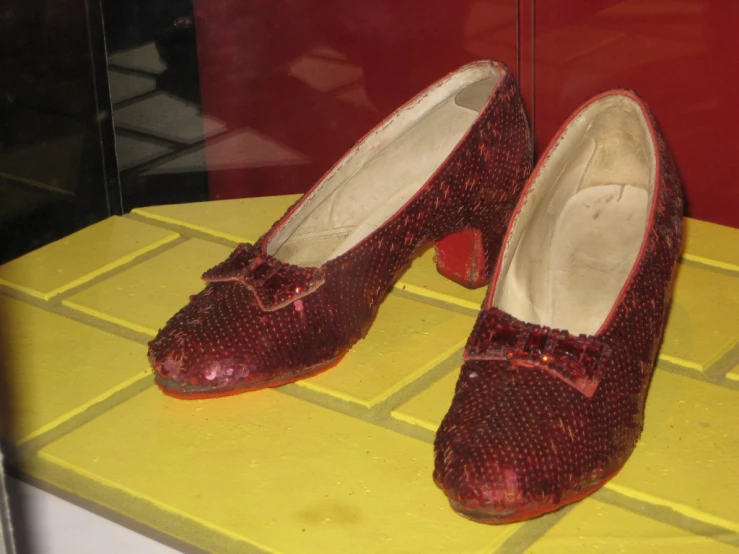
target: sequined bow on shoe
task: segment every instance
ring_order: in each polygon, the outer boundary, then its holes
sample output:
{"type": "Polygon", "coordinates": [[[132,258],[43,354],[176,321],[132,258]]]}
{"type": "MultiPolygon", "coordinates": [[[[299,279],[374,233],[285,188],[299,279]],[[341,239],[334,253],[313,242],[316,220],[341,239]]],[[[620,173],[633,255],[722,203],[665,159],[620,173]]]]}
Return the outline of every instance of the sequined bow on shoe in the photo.
{"type": "Polygon", "coordinates": [[[563,381],[588,398],[592,397],[603,375],[604,368],[607,363],[610,350],[599,338],[584,335],[572,336],[566,331],[525,323],[493,307],[482,312],[479,316],[464,355],[464,361],[491,361],[500,360],[508,362],[512,367],[539,369],[563,381]]]}
{"type": "Polygon", "coordinates": [[[241,244],[226,260],[203,274],[202,278],[206,283],[229,282],[239,283],[251,291],[260,309],[266,312],[278,310],[301,299],[317,290],[325,282],[324,271],[320,268],[301,267],[281,262],[263,252],[250,244],[241,244]]]}

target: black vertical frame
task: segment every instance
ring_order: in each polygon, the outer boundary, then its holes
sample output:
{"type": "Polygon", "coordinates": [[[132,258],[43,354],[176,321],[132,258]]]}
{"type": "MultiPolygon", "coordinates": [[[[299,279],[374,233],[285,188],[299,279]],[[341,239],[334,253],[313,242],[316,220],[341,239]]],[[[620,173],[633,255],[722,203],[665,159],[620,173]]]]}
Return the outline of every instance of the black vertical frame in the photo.
{"type": "Polygon", "coordinates": [[[90,59],[97,113],[95,123],[97,130],[100,159],[100,170],[104,181],[102,185],[105,193],[108,215],[119,215],[123,213],[123,207],[122,194],[117,159],[114,127],[108,73],[107,51],[105,37],[102,5],[100,0],[85,0],[86,6],[89,49],[90,59]]]}

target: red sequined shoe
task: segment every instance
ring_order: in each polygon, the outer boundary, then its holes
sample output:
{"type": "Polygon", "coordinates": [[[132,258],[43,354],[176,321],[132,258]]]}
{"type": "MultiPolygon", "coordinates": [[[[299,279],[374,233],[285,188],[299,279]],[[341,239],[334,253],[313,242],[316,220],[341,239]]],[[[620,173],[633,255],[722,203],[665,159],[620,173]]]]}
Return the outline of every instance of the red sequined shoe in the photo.
{"type": "Polygon", "coordinates": [[[444,275],[468,287],[482,286],[488,283],[500,247],[501,239],[532,165],[532,140],[515,81],[500,63],[480,61],[460,68],[413,99],[367,135],[291,208],[255,245],[241,244],[227,260],[204,274],[206,287],[172,318],[149,345],[149,359],[156,372],[156,381],[167,394],[188,398],[221,395],[280,385],[313,375],[332,365],[358,340],[364,336],[389,288],[425,245],[437,243],[437,266],[444,275]]]}
{"type": "Polygon", "coordinates": [[[613,91],[595,97],[574,113],[557,135],[530,177],[511,221],[485,302],[468,342],[454,399],[436,435],[434,481],[447,494],[452,508],[468,518],[486,523],[510,523],[539,516],[585,497],[605,484],[627,461],[642,430],[645,399],[664,328],[682,236],[682,187],[674,163],[645,104],[629,91],[613,91]]]}

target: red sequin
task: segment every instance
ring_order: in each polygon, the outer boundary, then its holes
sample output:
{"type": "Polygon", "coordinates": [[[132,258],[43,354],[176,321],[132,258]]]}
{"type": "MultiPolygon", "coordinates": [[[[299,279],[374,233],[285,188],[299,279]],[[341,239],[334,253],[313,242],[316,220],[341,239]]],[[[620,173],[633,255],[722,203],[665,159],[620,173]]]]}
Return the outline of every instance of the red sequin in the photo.
{"type": "Polygon", "coordinates": [[[573,387],[587,397],[591,397],[595,392],[602,375],[610,349],[601,341],[595,337],[582,335],[574,336],[563,330],[555,330],[521,321],[494,307],[481,313],[473,330],[464,355],[465,361],[510,360],[510,369],[528,367],[543,370],[573,387]]]}
{"type": "MultiPolygon", "coordinates": [[[[532,140],[515,81],[500,64],[494,66],[503,74],[494,92],[469,131],[418,193],[399,211],[359,244],[318,268],[297,268],[278,262],[266,254],[265,244],[288,216],[282,218],[253,246],[241,246],[229,259],[206,274],[207,287],[173,317],[150,343],[149,358],[161,388],[180,396],[215,395],[282,384],[316,374],[345,353],[358,340],[365,335],[387,291],[421,249],[448,236],[469,229],[478,229],[487,264],[491,267],[500,248],[500,242],[524,184],[532,168],[532,140]]],[[[442,256],[445,270],[451,270],[448,257],[442,256]]]]}
{"type": "MultiPolygon", "coordinates": [[[[446,493],[453,508],[470,518],[487,523],[506,523],[531,518],[559,508],[597,490],[620,469],[632,453],[642,430],[646,395],[667,316],[673,279],[681,246],[683,205],[681,183],[673,159],[660,134],[656,131],[658,173],[653,195],[653,210],[642,251],[609,318],[594,336],[575,336],[522,322],[493,308],[483,309],[470,339],[466,357],[451,406],[438,431],[435,443],[435,483],[446,493]]],[[[654,126],[653,118],[642,103],[646,115],[654,126]]]]}

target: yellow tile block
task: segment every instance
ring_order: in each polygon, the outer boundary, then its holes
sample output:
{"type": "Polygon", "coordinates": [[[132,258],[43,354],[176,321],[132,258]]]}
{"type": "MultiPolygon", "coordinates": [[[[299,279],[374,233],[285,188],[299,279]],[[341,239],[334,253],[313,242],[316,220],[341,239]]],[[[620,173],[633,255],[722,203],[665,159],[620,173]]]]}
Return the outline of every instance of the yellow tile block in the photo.
{"type": "Polygon", "coordinates": [[[669,507],[678,512],[739,533],[739,505],[735,501],[734,495],[726,492],[739,490],[739,473],[736,468],[739,457],[739,395],[736,391],[658,370],[654,376],[647,402],[645,428],[641,439],[632,457],[617,476],[607,487],[640,500],[669,507]]]}
{"type": "Polygon", "coordinates": [[[474,323],[474,318],[450,312],[440,308],[392,294],[385,300],[373,325],[364,340],[358,342],[336,367],[311,379],[299,381],[299,385],[368,407],[375,405],[434,367],[453,353],[464,346],[474,323]]]}
{"type": "Polygon", "coordinates": [[[204,202],[139,208],[132,211],[136,214],[153,219],[186,227],[236,242],[254,242],[272,226],[302,195],[290,195],[204,202]]]}
{"type": "Polygon", "coordinates": [[[459,368],[446,375],[427,389],[391,412],[392,417],[423,428],[435,432],[449,408],[453,397],[456,383],[459,377],[459,368]]]}
{"type": "Polygon", "coordinates": [[[81,476],[86,484],[82,493],[193,544],[215,552],[243,551],[243,542],[279,554],[373,553],[490,553],[517,529],[518,525],[491,527],[466,521],[451,511],[443,494],[432,484],[432,449],[430,445],[353,418],[271,390],[208,401],[177,401],[151,388],[41,450],[39,456],[47,463],[46,472],[60,467],[58,481],[81,476]],[[176,517],[185,519],[184,524],[176,524],[176,517]]]}
{"type": "Polygon", "coordinates": [[[437,270],[433,260],[435,252],[434,248],[430,248],[427,252],[415,260],[407,272],[403,274],[396,286],[396,288],[421,296],[458,305],[475,310],[479,310],[487,290],[487,286],[472,290],[465,288],[442,276],[437,270]]]}
{"type": "Polygon", "coordinates": [[[737,364],[726,374],[726,378],[729,380],[739,382],[739,364],[737,364]]]}
{"type": "Polygon", "coordinates": [[[3,435],[17,443],[25,442],[46,432],[120,390],[143,378],[148,378],[148,366],[145,347],[19,301],[0,296],[0,334],[3,338],[3,362],[6,366],[6,380],[1,420],[7,427],[3,429],[3,435]]]}
{"type": "Polygon", "coordinates": [[[585,499],[551,529],[526,550],[526,554],[568,554],[579,552],[606,554],[636,553],[643,554],[689,554],[702,553],[709,554],[736,553],[737,549],[731,546],[634,513],[622,508],[610,505],[591,499],[585,499]]]}
{"type": "Polygon", "coordinates": [[[686,226],[686,243],[684,255],[685,259],[720,268],[739,272],[739,229],[719,225],[689,218],[685,220],[686,226]]]}
{"type": "Polygon", "coordinates": [[[177,233],[120,217],[111,217],[12,261],[0,267],[0,283],[45,300],[106,272],[178,237],[177,233]]]}
{"type": "MultiPolygon", "coordinates": [[[[726,490],[739,490],[739,474],[736,470],[736,461],[739,457],[739,431],[734,423],[739,420],[739,392],[677,375],[658,369],[655,374],[647,402],[645,431],[632,457],[620,473],[607,487],[646,502],[667,506],[681,513],[739,532],[739,507],[726,490]]],[[[437,429],[450,404],[459,371],[454,371],[392,412],[393,417],[433,431],[437,429]]]]}
{"type": "Polygon", "coordinates": [[[705,371],[739,341],[739,278],[705,269],[683,265],[679,269],[673,302],[660,355],[661,359],[698,371],[705,371]]]}
{"type": "Polygon", "coordinates": [[[63,304],[85,313],[153,336],[176,311],[187,303],[190,295],[199,292],[204,286],[201,276],[203,272],[225,259],[231,252],[230,248],[194,238],[115,275],[64,300],[63,304]]]}

